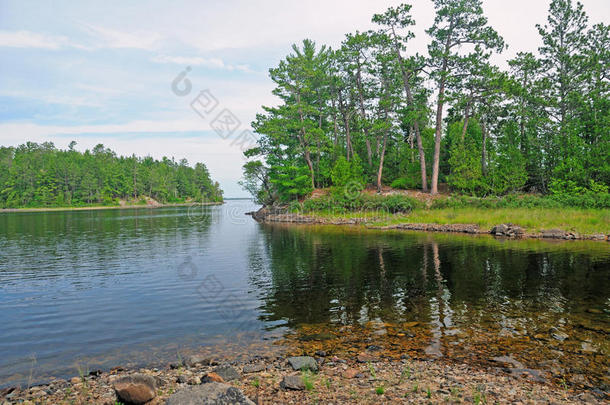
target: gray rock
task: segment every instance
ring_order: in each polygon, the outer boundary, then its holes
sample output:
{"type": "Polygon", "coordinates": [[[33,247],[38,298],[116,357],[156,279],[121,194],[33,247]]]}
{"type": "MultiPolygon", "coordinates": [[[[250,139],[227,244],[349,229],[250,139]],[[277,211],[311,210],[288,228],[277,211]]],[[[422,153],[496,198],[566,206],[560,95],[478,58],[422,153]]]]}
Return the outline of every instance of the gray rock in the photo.
{"type": "Polygon", "coordinates": [[[543,230],[541,231],[543,239],[544,238],[562,239],[564,238],[566,234],[564,231],[557,229],[553,229],[549,230],[543,230]]]}
{"type": "Polygon", "coordinates": [[[326,351],[322,350],[319,350],[315,352],[315,355],[319,357],[326,357],[327,355],[326,351]]]}
{"type": "Polygon", "coordinates": [[[501,235],[505,234],[508,230],[508,226],[505,224],[499,224],[501,225],[497,225],[492,228],[491,233],[495,235],[501,235]]]}
{"type": "Polygon", "coordinates": [[[189,367],[194,367],[199,365],[203,365],[205,366],[210,365],[210,359],[204,356],[198,355],[193,355],[188,357],[184,360],[184,364],[189,367]]]}
{"type": "Polygon", "coordinates": [[[524,235],[525,231],[520,227],[516,225],[508,223],[510,224],[503,224],[497,225],[493,227],[490,233],[494,235],[500,236],[515,237],[520,237],[524,235]]]}
{"type": "Polygon", "coordinates": [[[252,373],[264,371],[267,367],[263,364],[259,363],[257,364],[249,364],[244,366],[243,369],[243,373],[252,373]]]}
{"type": "Polygon", "coordinates": [[[152,376],[141,374],[135,374],[119,378],[113,382],[113,386],[120,401],[124,403],[133,404],[143,404],[153,399],[156,395],[156,381],[152,376]]]}
{"type": "Polygon", "coordinates": [[[292,376],[285,376],[281,382],[280,383],[280,387],[284,389],[295,390],[303,390],[305,389],[305,385],[303,379],[300,375],[296,375],[292,376]]]}
{"type": "Polygon", "coordinates": [[[237,379],[240,379],[241,377],[238,371],[234,368],[230,366],[219,366],[213,370],[213,372],[219,375],[225,381],[229,381],[237,379]]]}
{"type": "Polygon", "coordinates": [[[316,372],[318,371],[318,365],[316,361],[313,357],[307,356],[299,356],[295,357],[291,357],[287,359],[287,360],[294,370],[310,370],[316,372]]]}
{"type": "Polygon", "coordinates": [[[171,396],[166,403],[168,405],[254,405],[254,403],[250,400],[238,389],[222,383],[211,382],[200,386],[192,386],[181,390],[171,396]]]}

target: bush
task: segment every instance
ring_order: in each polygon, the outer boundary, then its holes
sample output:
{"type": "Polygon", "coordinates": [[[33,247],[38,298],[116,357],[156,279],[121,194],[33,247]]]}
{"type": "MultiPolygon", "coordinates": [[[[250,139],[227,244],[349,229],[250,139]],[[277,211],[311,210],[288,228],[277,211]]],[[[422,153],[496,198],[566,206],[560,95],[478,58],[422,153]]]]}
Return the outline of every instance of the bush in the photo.
{"type": "Polygon", "coordinates": [[[421,202],[411,197],[400,195],[381,196],[375,195],[373,196],[361,193],[356,196],[347,196],[338,194],[325,196],[306,200],[302,205],[303,212],[311,212],[324,211],[339,214],[350,212],[382,211],[388,213],[404,213],[409,212],[413,209],[424,206],[421,202]]]}
{"type": "Polygon", "coordinates": [[[342,156],[337,160],[331,171],[331,177],[334,187],[341,188],[351,184],[357,184],[364,185],[365,181],[364,171],[361,164],[361,161],[357,155],[354,155],[351,161],[348,162],[346,158],[342,156]]]}
{"type": "Polygon", "coordinates": [[[417,179],[409,177],[400,177],[392,182],[390,186],[393,188],[398,189],[417,189],[421,188],[421,179],[417,179]]]}

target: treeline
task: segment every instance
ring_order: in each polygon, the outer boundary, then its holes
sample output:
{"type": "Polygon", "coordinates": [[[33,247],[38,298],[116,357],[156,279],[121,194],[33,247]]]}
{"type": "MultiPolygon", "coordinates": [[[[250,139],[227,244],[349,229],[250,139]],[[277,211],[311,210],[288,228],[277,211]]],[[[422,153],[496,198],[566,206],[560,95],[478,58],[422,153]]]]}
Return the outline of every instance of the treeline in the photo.
{"type": "Polygon", "coordinates": [[[142,158],[134,156],[129,157],[117,156],[114,152],[100,144],[84,153],[74,150],[75,142],[71,143],[68,150],[57,149],[51,141],[40,144],[29,142],[17,147],[0,147],[0,208],[68,206],[80,206],[93,204],[116,205],[121,200],[128,200],[135,203],[145,202],[148,197],[163,203],[175,203],[189,201],[222,201],[222,191],[217,182],[213,182],[204,163],[197,163],[194,168],[189,166],[185,158],[176,162],[165,157],[161,160],[156,160],[151,157],[142,158]]]}
{"type": "Polygon", "coordinates": [[[404,4],[373,16],[378,30],[347,34],[340,48],[318,47],[312,40],[306,40],[269,72],[276,86],[272,93],[282,100],[278,107],[264,107],[252,125],[259,137],[258,145],[245,153],[253,159],[245,165],[242,185],[262,202],[293,199],[306,195],[314,188],[333,186],[355,188],[370,184],[420,189],[436,194],[441,183],[446,183],[451,190],[476,196],[501,195],[516,192],[608,198],[610,179],[610,28],[604,24],[590,26],[582,5],[571,0],[552,0],[547,23],[537,27],[542,43],[537,54],[520,52],[504,71],[490,62],[490,57],[506,48],[505,42],[489,23],[482,10],[481,0],[433,0],[437,17],[427,32],[429,39],[427,55],[414,54],[409,48],[415,35],[409,29],[415,24],[410,5],[404,4]]]}

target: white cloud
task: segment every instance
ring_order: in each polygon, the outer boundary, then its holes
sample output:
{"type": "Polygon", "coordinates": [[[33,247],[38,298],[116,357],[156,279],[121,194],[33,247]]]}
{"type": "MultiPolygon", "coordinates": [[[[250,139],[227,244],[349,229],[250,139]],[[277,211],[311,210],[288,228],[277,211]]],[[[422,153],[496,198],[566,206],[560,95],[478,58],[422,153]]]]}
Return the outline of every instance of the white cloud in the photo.
{"type": "Polygon", "coordinates": [[[46,35],[29,31],[0,31],[0,47],[29,48],[35,48],[55,50],[60,48],[68,43],[68,39],[63,36],[46,35]]]}
{"type": "Polygon", "coordinates": [[[140,133],[203,131],[209,130],[209,124],[198,117],[193,113],[193,119],[185,119],[161,121],[141,120],[118,124],[94,125],[42,125],[29,122],[12,122],[0,123],[0,143],[7,140],[22,139],[26,140],[61,134],[105,134],[140,133]]]}
{"type": "Polygon", "coordinates": [[[222,59],[218,58],[188,57],[162,55],[157,55],[151,59],[153,62],[177,64],[184,66],[202,66],[211,68],[222,69],[230,71],[234,71],[234,70],[246,72],[251,72],[248,66],[244,64],[234,65],[225,63],[222,59]]]}
{"type": "Polygon", "coordinates": [[[153,31],[145,31],[139,30],[130,32],[114,30],[110,28],[93,25],[84,25],[85,29],[100,41],[94,47],[105,48],[125,48],[149,50],[154,50],[162,38],[161,35],[153,31]]]}

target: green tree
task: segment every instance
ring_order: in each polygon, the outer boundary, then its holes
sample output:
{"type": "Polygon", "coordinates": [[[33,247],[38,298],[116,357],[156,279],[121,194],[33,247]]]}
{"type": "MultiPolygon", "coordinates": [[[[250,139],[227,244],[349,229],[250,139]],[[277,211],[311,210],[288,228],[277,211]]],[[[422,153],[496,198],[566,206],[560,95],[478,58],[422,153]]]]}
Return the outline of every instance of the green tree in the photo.
{"type": "Polygon", "coordinates": [[[438,191],[438,180],[439,176],[443,114],[447,86],[455,83],[458,79],[454,73],[465,63],[475,55],[487,58],[492,50],[501,52],[504,47],[504,43],[502,39],[493,28],[487,25],[488,19],[484,16],[480,0],[434,0],[436,11],[436,16],[433,26],[426,32],[431,36],[432,40],[428,47],[429,53],[429,64],[433,67],[432,76],[436,83],[437,89],[435,146],[434,154],[431,193],[435,195],[438,191]],[[475,49],[465,55],[459,50],[470,49],[469,45],[475,49]]]}

